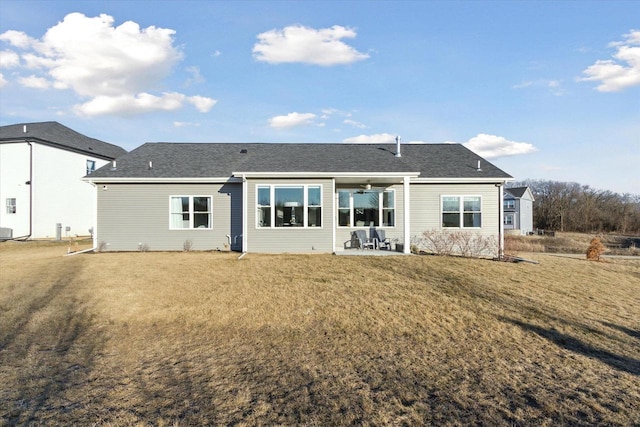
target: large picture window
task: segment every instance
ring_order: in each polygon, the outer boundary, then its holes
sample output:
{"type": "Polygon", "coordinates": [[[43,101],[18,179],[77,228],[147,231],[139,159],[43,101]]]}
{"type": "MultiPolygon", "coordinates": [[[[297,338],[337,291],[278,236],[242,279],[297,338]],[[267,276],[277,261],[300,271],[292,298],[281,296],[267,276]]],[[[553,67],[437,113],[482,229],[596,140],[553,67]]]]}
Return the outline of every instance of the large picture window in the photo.
{"type": "Polygon", "coordinates": [[[257,227],[322,227],[322,188],[318,185],[258,185],[257,190],[257,227]]]}
{"type": "Polygon", "coordinates": [[[338,224],[345,227],[356,226],[360,227],[365,226],[376,226],[391,227],[395,226],[395,194],[393,190],[378,191],[374,190],[346,190],[338,190],[338,224]]]}
{"type": "Polygon", "coordinates": [[[171,196],[170,201],[170,229],[212,229],[212,198],[209,196],[171,196]]]}
{"type": "Polygon", "coordinates": [[[445,228],[481,228],[481,209],[482,201],[480,196],[442,196],[442,226],[445,228]]]}

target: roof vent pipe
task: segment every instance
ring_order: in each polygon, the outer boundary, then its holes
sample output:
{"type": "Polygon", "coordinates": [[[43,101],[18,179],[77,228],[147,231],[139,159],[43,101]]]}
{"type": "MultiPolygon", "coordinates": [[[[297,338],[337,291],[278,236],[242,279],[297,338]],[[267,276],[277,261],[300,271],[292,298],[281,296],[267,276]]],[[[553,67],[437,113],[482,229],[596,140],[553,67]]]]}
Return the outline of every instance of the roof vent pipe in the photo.
{"type": "Polygon", "coordinates": [[[27,125],[23,125],[23,133],[27,133],[27,125]]]}
{"type": "Polygon", "coordinates": [[[395,140],[396,142],[396,152],[395,157],[401,157],[400,144],[401,146],[401,138],[400,136],[396,136],[395,140]]]}
{"type": "Polygon", "coordinates": [[[112,164],[111,170],[116,170],[117,167],[116,160],[114,160],[113,159],[112,164]]]}
{"type": "Polygon", "coordinates": [[[479,159],[477,162],[477,172],[481,172],[482,171],[481,166],[481,162],[479,159]]]}
{"type": "Polygon", "coordinates": [[[153,162],[151,161],[149,161],[149,169],[152,169],[153,167],[153,162]]]}

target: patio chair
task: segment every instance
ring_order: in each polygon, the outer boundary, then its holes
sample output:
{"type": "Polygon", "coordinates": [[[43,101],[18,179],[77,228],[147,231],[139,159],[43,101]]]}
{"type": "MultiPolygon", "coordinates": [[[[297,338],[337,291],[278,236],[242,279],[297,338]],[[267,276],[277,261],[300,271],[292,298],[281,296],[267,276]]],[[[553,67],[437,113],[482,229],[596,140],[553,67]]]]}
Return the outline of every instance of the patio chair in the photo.
{"type": "Polygon", "coordinates": [[[358,241],[358,247],[363,250],[366,248],[375,249],[375,241],[372,239],[367,237],[367,234],[365,230],[357,230],[353,232],[356,236],[358,241]]]}
{"type": "Polygon", "coordinates": [[[376,244],[377,249],[382,249],[391,250],[391,243],[390,239],[385,237],[385,230],[374,229],[371,230],[371,234],[376,244]]]}

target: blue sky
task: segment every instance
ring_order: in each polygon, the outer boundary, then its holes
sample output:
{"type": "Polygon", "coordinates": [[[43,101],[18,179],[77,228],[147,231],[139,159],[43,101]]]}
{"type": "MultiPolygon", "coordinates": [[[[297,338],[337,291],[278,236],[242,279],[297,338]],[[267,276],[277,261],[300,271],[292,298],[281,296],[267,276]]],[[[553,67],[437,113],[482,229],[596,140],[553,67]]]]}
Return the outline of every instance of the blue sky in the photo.
{"type": "Polygon", "coordinates": [[[577,182],[601,189],[640,195],[640,1],[531,2],[453,1],[282,1],[28,1],[0,0],[0,125],[55,120],[89,136],[120,145],[128,151],[148,141],[197,142],[391,142],[398,134],[404,143],[461,142],[520,180],[527,178],[577,182]]]}

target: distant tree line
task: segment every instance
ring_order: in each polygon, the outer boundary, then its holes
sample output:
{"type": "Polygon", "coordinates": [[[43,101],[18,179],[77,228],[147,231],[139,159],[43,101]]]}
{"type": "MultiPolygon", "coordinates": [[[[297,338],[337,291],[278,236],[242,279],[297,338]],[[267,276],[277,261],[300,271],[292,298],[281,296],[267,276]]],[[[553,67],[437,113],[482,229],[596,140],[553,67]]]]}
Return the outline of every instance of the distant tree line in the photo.
{"type": "Polygon", "coordinates": [[[610,232],[624,234],[640,235],[640,194],[619,194],[611,191],[594,189],[589,186],[571,182],[561,182],[542,180],[526,180],[518,182],[509,183],[508,187],[530,187],[535,199],[533,206],[534,225],[536,228],[560,231],[583,232],[610,232]]]}

